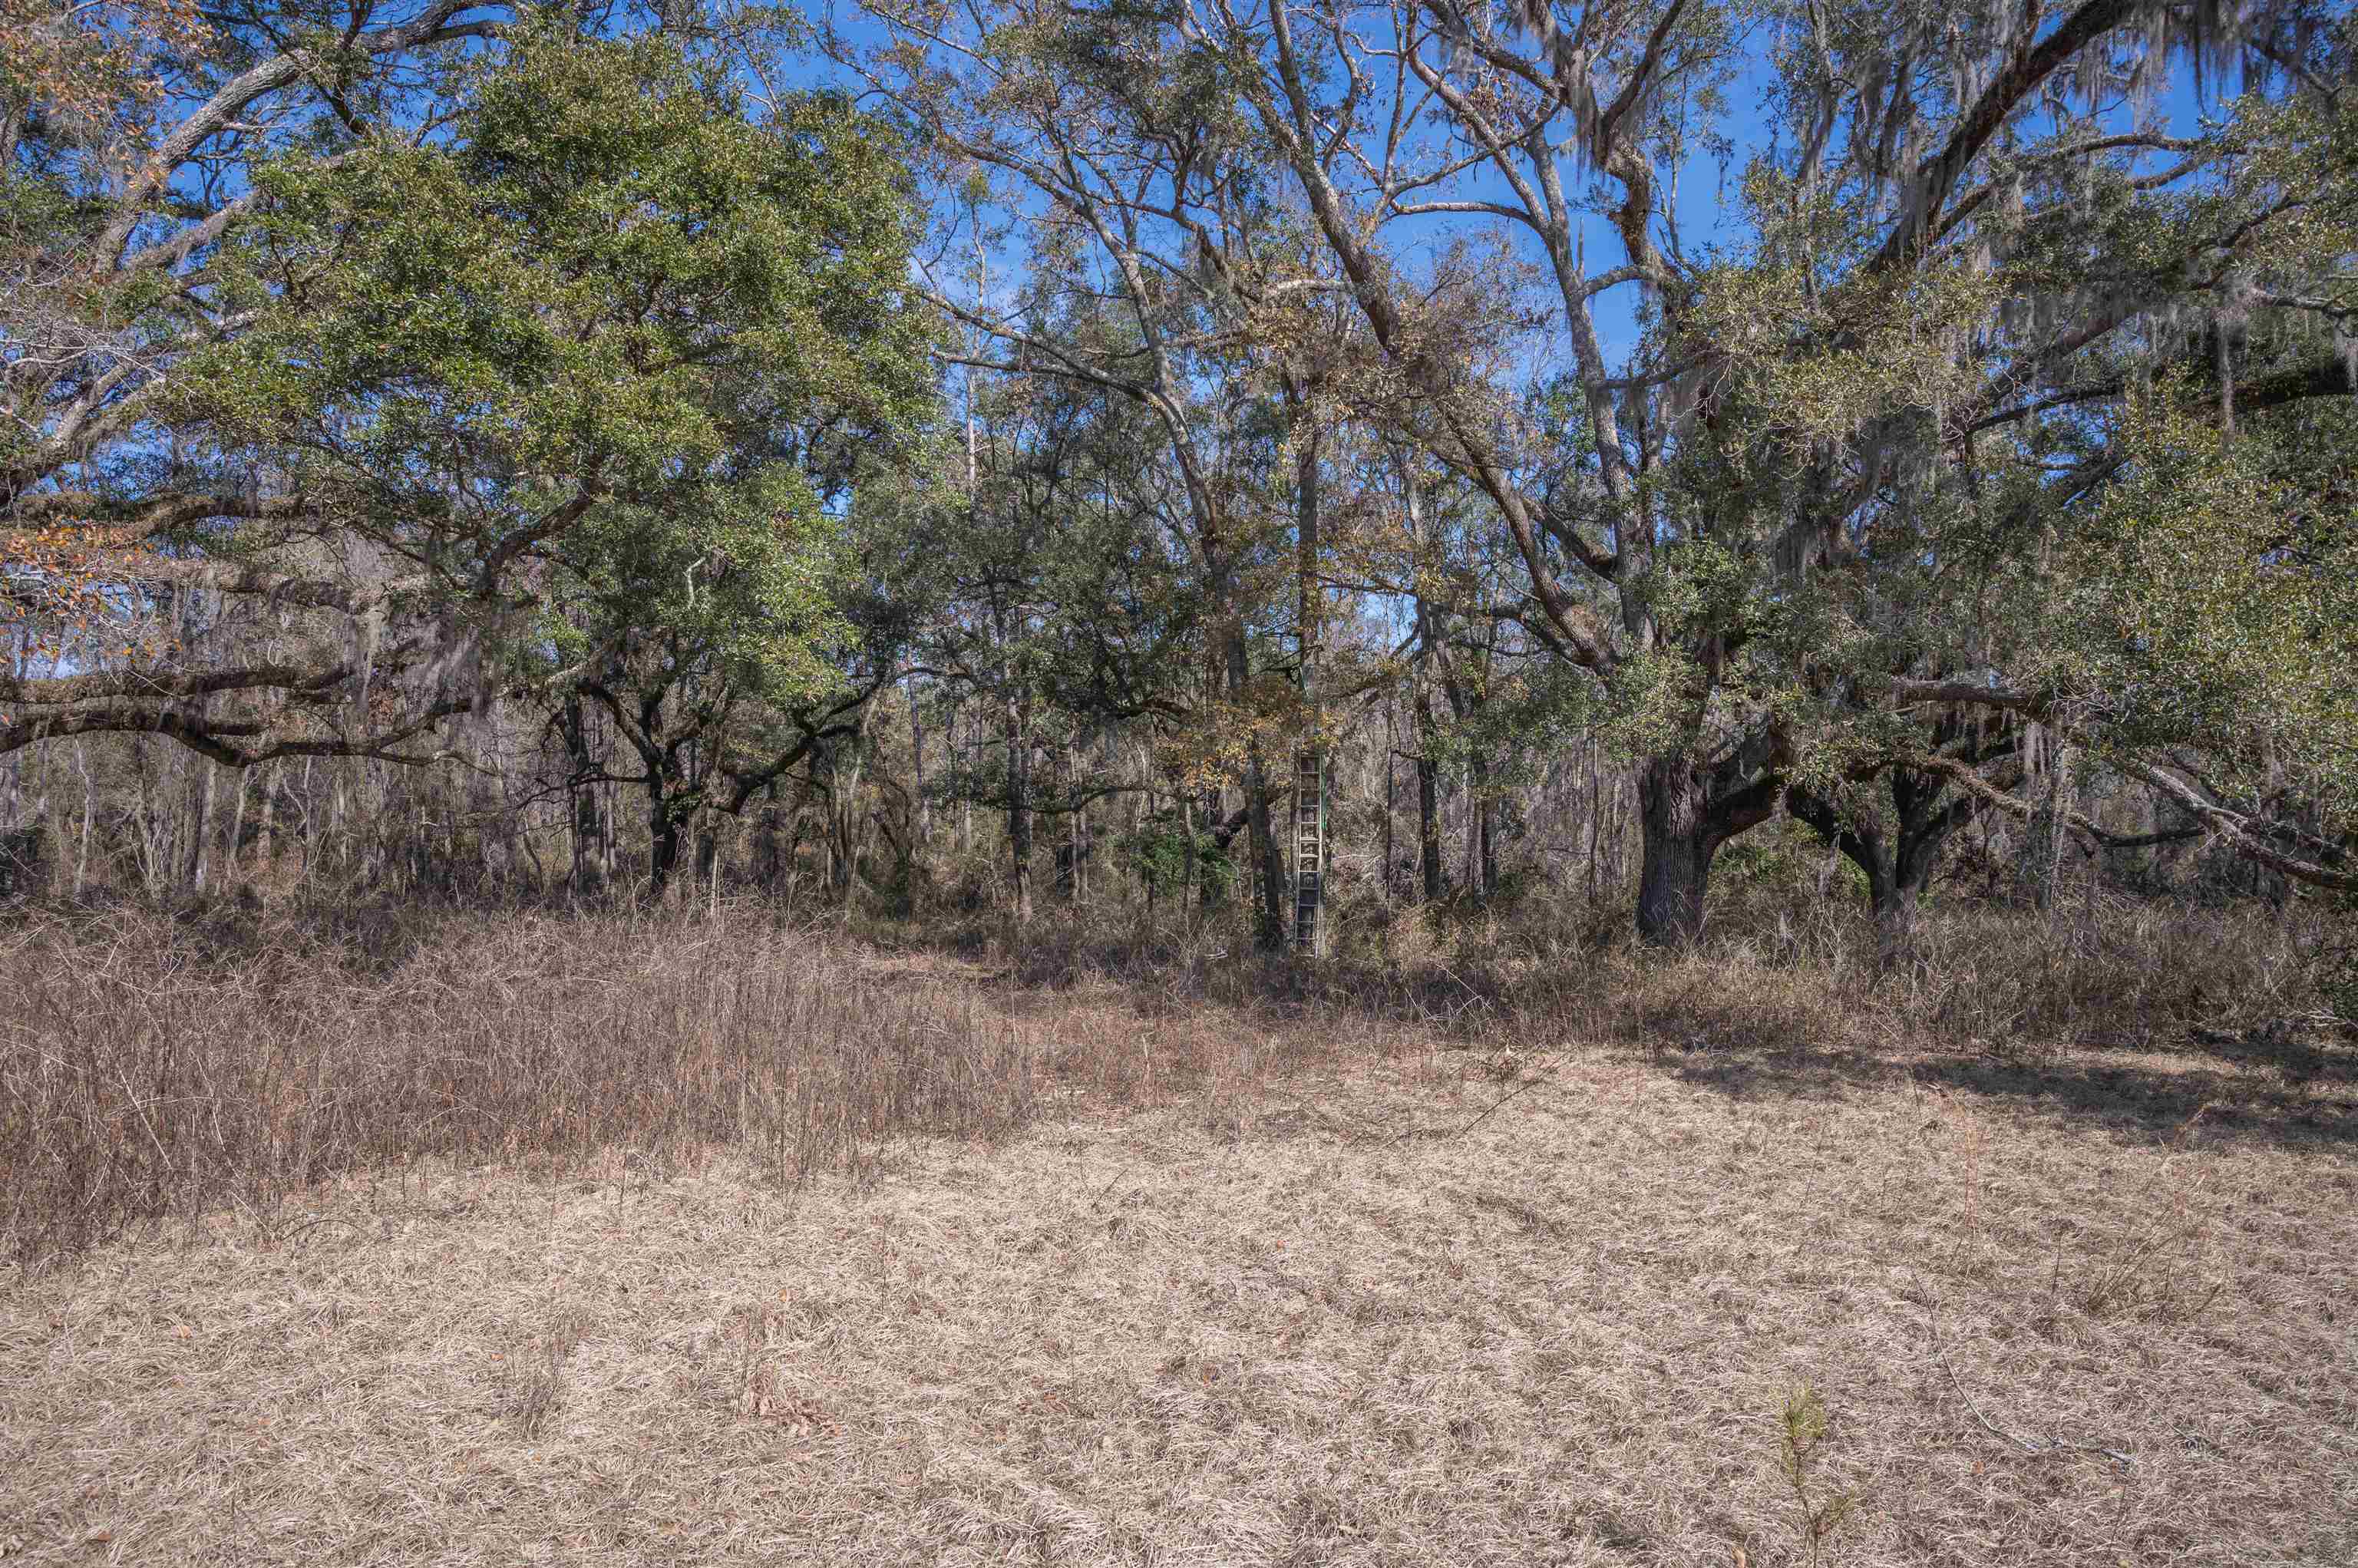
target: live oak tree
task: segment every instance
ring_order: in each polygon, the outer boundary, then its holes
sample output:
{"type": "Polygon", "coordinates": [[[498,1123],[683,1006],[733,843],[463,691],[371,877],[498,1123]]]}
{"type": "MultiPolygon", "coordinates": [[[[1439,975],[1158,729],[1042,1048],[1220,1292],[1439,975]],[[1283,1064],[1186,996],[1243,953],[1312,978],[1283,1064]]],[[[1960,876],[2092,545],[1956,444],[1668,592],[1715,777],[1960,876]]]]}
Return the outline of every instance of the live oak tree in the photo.
{"type": "Polygon", "coordinates": [[[261,597],[278,613],[348,618],[365,612],[369,592],[312,554],[273,566],[219,557],[203,541],[246,524],[298,526],[306,509],[249,471],[210,461],[166,406],[192,387],[191,357],[256,325],[254,303],[225,295],[214,267],[227,235],[269,200],[248,176],[260,163],[306,148],[330,161],[362,139],[425,114],[461,49],[489,45],[505,9],[438,0],[398,9],[257,5],[229,15],[146,0],[71,7],[29,0],[0,16],[0,113],[4,113],[5,307],[0,323],[0,562],[19,609],[86,623],[65,668],[12,681],[0,697],[0,752],[50,738],[124,730],[172,735],[222,761],[250,761],[271,749],[378,751],[418,733],[419,715],[360,714],[290,736],[274,716],[351,705],[356,665],[313,648],[253,646],[219,664],[189,658],[163,637],[137,634],[159,591],[261,597]]]}
{"type": "MultiPolygon", "coordinates": [[[[2334,330],[2351,309],[2358,239],[2349,22],[2265,7],[2227,18],[2153,17],[2199,69],[2240,48],[2244,92],[2190,136],[2167,137],[2135,119],[2166,60],[2125,48],[2074,64],[2073,98],[2049,107],[2045,135],[1990,154],[1990,170],[1919,245],[1916,336],[1940,315],[1920,303],[1935,287],[1971,311],[1915,364],[1929,391],[1877,414],[1849,414],[1885,470],[1855,540],[1823,547],[1809,654],[1790,665],[1816,700],[1817,765],[1797,769],[1795,803],[1824,807],[1811,785],[1889,770],[1894,807],[1906,792],[1924,840],[1985,808],[2103,847],[2212,836],[2296,879],[2332,885],[2347,880],[2326,823],[2346,824],[2357,633],[2342,587],[2353,512],[2343,479],[2355,384],[2334,330]],[[2151,788],[2176,824],[2153,834],[2115,835],[2070,810],[2061,753],[2151,788]],[[2055,764],[2035,784],[2026,773],[2032,739],[2055,764]]],[[[1840,400],[1796,388],[1788,406],[1808,411],[1840,400]]],[[[1903,877],[1886,907],[1903,927],[1910,911],[1903,877]]],[[[1870,281],[1891,232],[1868,229],[1870,281]]]]}
{"type": "MultiPolygon", "coordinates": [[[[416,418],[385,423],[393,444],[369,463],[373,481],[392,483],[387,517],[415,519],[429,499],[403,492],[442,452],[464,453],[468,468],[438,478],[438,491],[468,497],[481,537],[438,535],[429,548],[455,563],[445,592],[514,607],[511,658],[534,691],[598,703],[629,748],[647,807],[653,886],[665,888],[688,830],[705,813],[733,813],[847,727],[861,701],[892,676],[893,650],[840,613],[862,564],[838,549],[840,514],[860,476],[887,474],[932,404],[927,320],[903,299],[913,222],[901,150],[886,128],[827,95],[774,96],[758,124],[716,60],[689,61],[665,40],[592,47],[556,35],[526,45],[499,78],[466,152],[434,176],[478,190],[497,228],[447,240],[451,254],[513,260],[510,278],[477,267],[464,286],[494,313],[460,330],[489,364],[398,341],[383,348],[386,368],[449,366],[458,385],[515,385],[524,395],[486,409],[427,380],[373,410],[416,407],[416,418]]],[[[437,239],[395,226],[372,237],[363,286],[397,291],[371,307],[386,322],[428,313],[451,279],[426,275],[407,297],[406,259],[437,239]]]]}
{"type": "MultiPolygon", "coordinates": [[[[1635,762],[1646,843],[1637,924],[1655,942],[1697,933],[1716,849],[1774,815],[1791,785],[1861,780],[1904,761],[2021,805],[1931,740],[1942,704],[2060,714],[2056,704],[1992,680],[1949,520],[1963,514],[2009,565],[2037,574],[2044,532],[2133,467],[2090,410],[2174,358],[2170,322],[2232,310],[2239,322],[2276,311],[2329,317],[2348,303],[2331,215],[2346,199],[2346,36],[2299,4],[2223,11],[2094,0],[2050,18],[2035,7],[1813,5],[1755,14],[1705,4],[1238,6],[1214,2],[1173,12],[1174,32],[1217,60],[1297,179],[1372,329],[1424,407],[1429,449],[1489,494],[1527,571],[1523,623],[1601,694],[1635,762]],[[1575,450],[1554,447],[1435,330],[1394,236],[1436,222],[1509,223],[1545,263],[1584,409],[1575,450]],[[1671,193],[1689,157],[1710,145],[1748,28],[1776,45],[1766,103],[1770,136],[1742,173],[1747,221],[1715,251],[1685,243],[1671,193]],[[2255,91],[2233,124],[2178,137],[2147,111],[2187,70],[2233,70],[2255,91]],[[1595,302],[1616,289],[1634,296],[1635,345],[1607,355],[1595,302]]],[[[2221,414],[2346,390],[2321,362],[2220,392],[2221,414]]],[[[2241,831],[2181,775],[2145,761],[2134,767],[2226,831],[2241,831]]]]}
{"type": "MultiPolygon", "coordinates": [[[[667,38],[595,40],[552,18],[464,28],[501,46],[444,70],[429,91],[363,112],[337,90],[312,134],[239,149],[242,190],[142,265],[176,321],[168,353],[114,360],[51,388],[47,445],[24,454],[9,515],[28,527],[65,518],[146,549],[120,568],[126,594],[159,579],[260,600],[279,621],[244,665],[98,669],[17,684],[2,745],[109,730],[159,730],[235,766],[294,753],[390,750],[502,694],[555,698],[578,687],[628,711],[664,842],[706,797],[681,786],[677,713],[725,775],[756,776],[777,760],[733,754],[713,729],[748,700],[825,705],[827,491],[843,481],[818,456],[909,426],[932,392],[922,319],[901,307],[911,225],[899,149],[879,125],[825,96],[785,96],[756,124],[721,59],[691,58],[667,38]],[[193,708],[191,697],[243,693],[233,714],[193,708]],[[66,470],[103,478],[69,490],[66,470]]],[[[265,94],[255,66],[174,133],[181,140],[265,94]]],[[[452,36],[445,11],[350,58],[360,66],[452,36]]],[[[310,55],[292,45],[283,70],[301,77],[310,55]]]]}

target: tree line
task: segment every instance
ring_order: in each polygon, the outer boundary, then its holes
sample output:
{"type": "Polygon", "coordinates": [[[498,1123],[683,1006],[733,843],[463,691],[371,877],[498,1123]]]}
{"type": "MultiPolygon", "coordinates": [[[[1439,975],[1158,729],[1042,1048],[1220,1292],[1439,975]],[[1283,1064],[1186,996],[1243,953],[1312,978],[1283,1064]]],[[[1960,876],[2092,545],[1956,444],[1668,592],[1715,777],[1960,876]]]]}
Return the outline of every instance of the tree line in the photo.
{"type": "Polygon", "coordinates": [[[16,886],[719,888],[725,880],[1030,914],[1041,893],[1242,908],[1264,946],[1307,934],[1322,898],[1493,898],[1536,881],[1621,899],[1648,942],[1692,940],[1729,847],[1814,841],[1902,951],[1935,879],[1977,866],[2043,896],[2071,862],[2150,878],[2169,852],[2233,857],[2246,890],[2358,892],[2358,29],[2346,5],[1611,3],[878,0],[838,16],[748,6],[25,1],[0,15],[0,835],[16,886]]]}

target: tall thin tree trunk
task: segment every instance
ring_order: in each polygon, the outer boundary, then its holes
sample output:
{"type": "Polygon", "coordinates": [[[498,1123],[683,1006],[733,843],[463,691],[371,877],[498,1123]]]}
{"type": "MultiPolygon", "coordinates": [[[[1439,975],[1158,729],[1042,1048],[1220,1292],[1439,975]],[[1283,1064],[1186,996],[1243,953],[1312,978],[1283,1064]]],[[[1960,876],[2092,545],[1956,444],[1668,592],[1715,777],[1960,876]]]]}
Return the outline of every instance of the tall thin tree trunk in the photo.
{"type": "MultiPolygon", "coordinates": [[[[1321,546],[1320,481],[1322,434],[1318,392],[1315,378],[1306,378],[1293,397],[1291,419],[1296,460],[1296,544],[1298,660],[1307,759],[1295,764],[1297,794],[1303,778],[1313,777],[1325,788],[1324,737],[1320,734],[1318,669],[1322,650],[1323,592],[1318,573],[1321,546]]],[[[1296,948],[1315,956],[1324,940],[1324,899],[1329,854],[1321,800],[1314,868],[1300,864],[1307,851],[1299,841],[1295,846],[1294,919],[1296,948]]],[[[1296,802],[1297,819],[1303,807],[1296,802]]]]}
{"type": "Polygon", "coordinates": [[[611,781],[601,786],[592,786],[600,790],[603,799],[597,826],[600,885],[613,887],[619,870],[618,818],[614,800],[617,785],[611,781]]]}
{"type": "Polygon", "coordinates": [[[1599,852],[1605,809],[1605,800],[1597,765],[1597,744],[1592,738],[1585,746],[1587,776],[1589,821],[1588,859],[1589,896],[1593,903],[1601,895],[1599,852]]]}
{"type": "Polygon", "coordinates": [[[1177,901],[1182,916],[1183,929],[1192,934],[1195,906],[1200,895],[1197,841],[1195,828],[1195,806],[1192,795],[1183,789],[1178,795],[1182,827],[1182,879],[1177,901]]]}
{"type": "Polygon", "coordinates": [[[931,827],[931,804],[926,786],[925,731],[915,678],[912,676],[908,687],[912,743],[914,782],[915,799],[914,826],[915,848],[922,852],[929,841],[931,827]]]}
{"type": "MultiPolygon", "coordinates": [[[[1225,821],[1225,790],[1216,785],[1206,793],[1201,807],[1206,826],[1215,828],[1215,849],[1226,849],[1230,840],[1217,837],[1217,826],[1225,821]]],[[[1216,886],[1216,876],[1205,875],[1197,884],[1197,899],[1203,908],[1208,911],[1217,904],[1223,890],[1216,886]]],[[[1193,830],[1191,826],[1190,848],[1191,855],[1195,854],[1193,830]]]]}
{"type": "Polygon", "coordinates": [[[300,881],[308,890],[315,866],[316,817],[317,797],[312,789],[312,772],[315,759],[306,756],[300,788],[302,800],[301,852],[300,881]]]}
{"type": "Polygon", "coordinates": [[[1395,866],[1396,770],[1397,726],[1396,706],[1388,702],[1386,709],[1384,785],[1385,810],[1383,828],[1381,884],[1388,903],[1391,895],[1395,866]]]}
{"type": "Polygon", "coordinates": [[[221,882],[225,890],[233,891],[237,881],[248,793],[248,770],[239,769],[233,774],[234,801],[229,830],[222,859],[221,882]]]}
{"type": "Polygon", "coordinates": [[[47,806],[46,849],[49,892],[53,898],[68,892],[68,817],[70,810],[62,783],[62,758],[53,748],[44,759],[44,796],[47,806]]]}
{"type": "MultiPolygon", "coordinates": [[[[961,704],[952,708],[947,723],[947,745],[953,769],[962,768],[968,780],[974,778],[977,757],[970,722],[962,751],[958,730],[958,719],[965,707],[961,704]]],[[[971,854],[973,846],[973,792],[970,784],[959,790],[959,812],[957,841],[958,854],[962,860],[971,854]]]]}
{"type": "Polygon", "coordinates": [[[76,744],[76,763],[83,786],[83,806],[72,893],[78,901],[81,897],[86,886],[95,797],[94,783],[88,765],[85,744],[78,739],[76,744]]]}
{"type": "Polygon", "coordinates": [[[1011,914],[1018,924],[1028,922],[1033,913],[1031,864],[1033,824],[1030,797],[1031,744],[1028,705],[1020,699],[1011,699],[1008,705],[1009,730],[1006,744],[1007,805],[1011,863],[1011,914]]]}
{"type": "Polygon", "coordinates": [[[1086,839],[1087,836],[1086,808],[1078,801],[1078,769],[1077,748],[1067,747],[1065,766],[1065,779],[1070,812],[1067,849],[1071,869],[1071,898],[1076,904],[1085,903],[1087,894],[1086,839]]]}
{"type": "Polygon", "coordinates": [[[1467,889],[1476,903],[1487,902],[1495,889],[1497,867],[1495,848],[1491,839],[1492,809],[1486,761],[1477,753],[1469,754],[1466,772],[1467,795],[1467,889]]]}
{"type": "Polygon", "coordinates": [[[1470,898],[1478,903],[1482,895],[1478,850],[1478,816],[1475,807],[1473,772],[1469,764],[1461,778],[1461,796],[1466,803],[1462,883],[1470,898]]]}
{"type": "Polygon", "coordinates": [[[330,849],[337,854],[339,870],[348,873],[351,866],[351,837],[341,830],[347,805],[347,768],[331,763],[328,816],[321,835],[323,840],[321,860],[330,849]]]}
{"type": "Polygon", "coordinates": [[[265,763],[260,802],[254,864],[257,879],[267,881],[271,875],[276,839],[277,803],[283,781],[283,769],[278,762],[265,763]]]}
{"type": "Polygon", "coordinates": [[[1270,792],[1263,760],[1257,745],[1249,749],[1247,760],[1248,820],[1256,871],[1255,930],[1257,946],[1272,952],[1282,947],[1285,937],[1285,870],[1274,831],[1270,792]]]}
{"type": "Polygon", "coordinates": [[[217,767],[207,759],[195,758],[191,764],[196,773],[191,781],[191,821],[188,844],[186,882],[190,892],[201,894],[205,889],[208,867],[206,853],[215,794],[217,767]]]}
{"type": "Polygon", "coordinates": [[[1419,803],[1420,876],[1423,901],[1430,903],[1441,900],[1446,888],[1442,847],[1442,827],[1439,797],[1440,762],[1433,754],[1434,738],[1430,690],[1419,692],[1416,716],[1420,744],[1416,766],[1419,803]]]}
{"type": "MultiPolygon", "coordinates": [[[[1282,950],[1285,940],[1284,870],[1280,857],[1272,821],[1269,783],[1259,741],[1248,741],[1244,772],[1246,825],[1250,860],[1247,895],[1251,909],[1255,945],[1266,951],[1282,950]]],[[[1240,616],[1231,615],[1223,630],[1220,650],[1224,688],[1232,700],[1241,700],[1249,688],[1250,675],[1244,622],[1240,616]]]]}

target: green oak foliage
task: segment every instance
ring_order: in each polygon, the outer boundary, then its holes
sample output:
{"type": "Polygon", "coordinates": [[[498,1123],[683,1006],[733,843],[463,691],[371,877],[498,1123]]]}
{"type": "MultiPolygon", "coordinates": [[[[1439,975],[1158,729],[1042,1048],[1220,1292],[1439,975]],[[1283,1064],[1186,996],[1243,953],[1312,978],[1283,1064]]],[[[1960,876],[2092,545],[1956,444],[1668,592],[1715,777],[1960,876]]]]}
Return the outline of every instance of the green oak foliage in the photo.
{"type": "Polygon", "coordinates": [[[1648,596],[1664,642],[1619,675],[1621,723],[1671,736],[1699,709],[1782,734],[1796,798],[1844,801],[1847,820],[1895,837],[1898,824],[1875,821],[1878,775],[1932,763],[1906,783],[1930,807],[1960,765],[2000,793],[2024,785],[2019,723],[2039,719],[2088,755],[2129,770],[2189,764],[2205,792],[2348,827],[2358,720],[2358,624],[2353,607],[2350,344],[2333,330],[2358,304],[2348,263],[2358,248],[2358,111],[2346,95],[2253,92],[2169,147],[2180,165],[2167,178],[2075,153],[2104,127],[2076,123],[1994,157],[1970,226],[1913,269],[1878,265],[1885,228],[1872,201],[1756,163],[1743,188],[1755,239],[1698,271],[1688,330],[1714,355],[1708,379],[1666,404],[1687,425],[1668,471],[1693,532],[1661,552],[1648,596]]]}
{"type": "Polygon", "coordinates": [[[2229,440],[2213,426],[2151,398],[2135,408],[2117,439],[2137,451],[2130,475],[2067,534],[2050,579],[2038,587],[2041,680],[2107,749],[2131,752],[2175,748],[2203,756],[2210,779],[2247,797],[2289,783],[2345,826],[2358,821],[2358,498],[2346,455],[2358,449],[2351,398],[2285,412],[2229,440]]]}
{"type": "Polygon", "coordinates": [[[890,132],[830,96],[794,99],[772,124],[752,124],[720,65],[689,57],[670,40],[586,41],[546,18],[514,29],[507,52],[471,71],[445,116],[424,135],[382,135],[335,158],[288,157],[254,171],[270,204],[237,233],[220,267],[223,292],[248,299],[257,323],[187,376],[185,412],[285,467],[292,485],[381,551],[409,596],[509,615],[512,657],[605,648],[625,633],[667,634],[726,666],[741,687],[806,694],[825,680],[827,490],[840,482],[850,435],[896,433],[921,414],[930,387],[923,323],[901,306],[912,224],[904,169],[890,132]]]}

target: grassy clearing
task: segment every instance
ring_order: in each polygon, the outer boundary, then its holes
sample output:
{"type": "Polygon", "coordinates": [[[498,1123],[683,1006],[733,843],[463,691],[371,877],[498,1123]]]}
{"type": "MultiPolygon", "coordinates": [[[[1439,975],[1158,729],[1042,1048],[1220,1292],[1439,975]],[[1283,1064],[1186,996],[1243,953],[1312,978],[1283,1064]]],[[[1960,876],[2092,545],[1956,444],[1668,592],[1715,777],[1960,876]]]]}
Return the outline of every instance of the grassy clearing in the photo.
{"type": "MultiPolygon", "coordinates": [[[[1574,1040],[1526,1002],[1440,1017],[1263,992],[1229,1004],[1189,993],[1195,969],[1011,986],[1001,973],[738,924],[695,934],[614,925],[579,965],[534,979],[529,967],[589,936],[522,925],[379,952],[332,977],[352,1007],[419,1010],[390,1035],[420,1043],[471,1015],[423,978],[484,968],[561,1040],[608,1005],[654,1021],[624,1060],[687,1086],[677,1039],[741,960],[809,977],[806,1013],[725,1013],[749,1043],[776,1016],[804,1022],[739,1056],[771,1074],[772,1122],[647,1122],[675,1134],[502,1148],[489,1119],[465,1149],[329,1162],[254,1201],[181,1208],[18,1277],[0,1303],[0,1541],[32,1562],[607,1562],[1925,1564],[2347,1563],[2358,1559],[2358,1133],[2347,1044],[2224,1054],[2113,1045],[2022,1051],[1790,1044],[1779,1028],[1693,1050],[1655,1032],[1574,1040]],[[971,1101],[987,1078],[852,1075],[905,1039],[1009,1053],[1026,1099],[971,1101]],[[838,1109],[804,1082],[902,1087],[904,1122],[838,1109]],[[837,1129],[795,1146],[763,1128],[837,1129]]],[[[384,1039],[350,1084],[410,1082],[384,1039]]],[[[546,1117],[554,1068],[499,1104],[546,1117]]],[[[1714,983],[1671,964],[1640,997],[1714,983]]],[[[242,990],[214,1018],[270,1014],[242,990]]],[[[287,1014],[287,1043],[332,1014],[287,1014]]]]}

